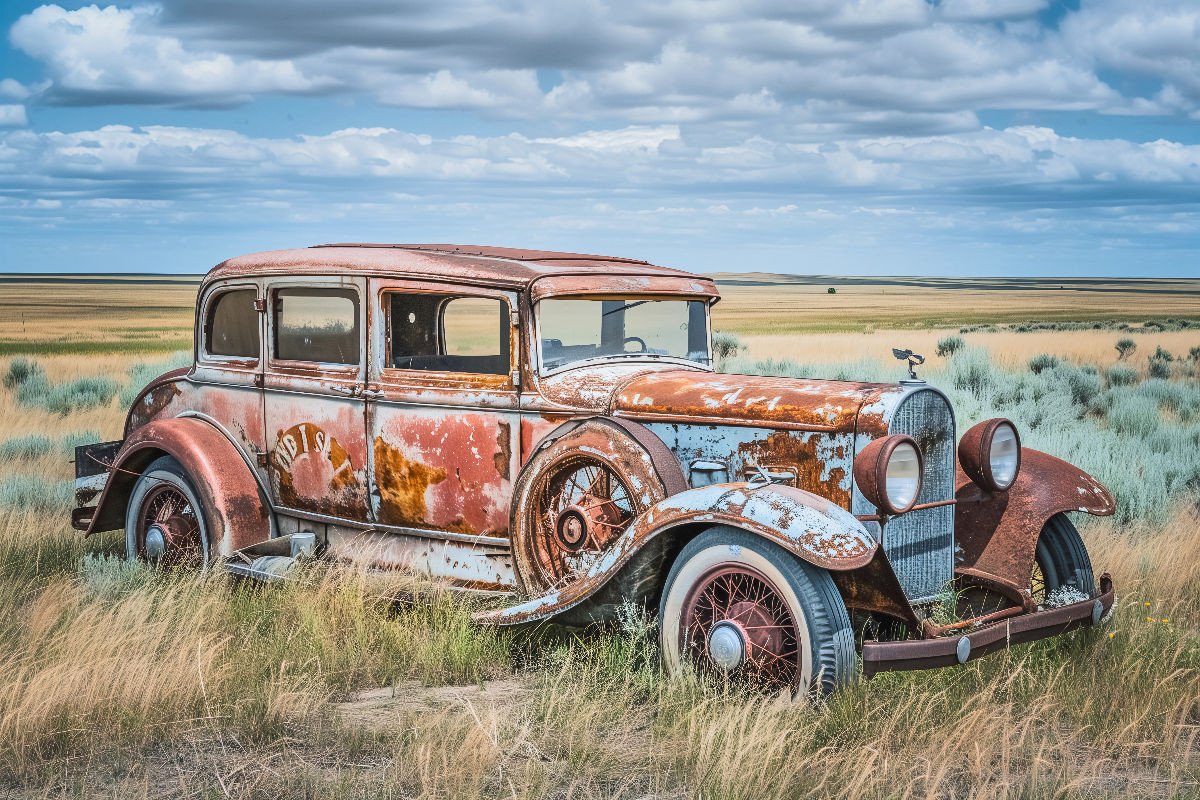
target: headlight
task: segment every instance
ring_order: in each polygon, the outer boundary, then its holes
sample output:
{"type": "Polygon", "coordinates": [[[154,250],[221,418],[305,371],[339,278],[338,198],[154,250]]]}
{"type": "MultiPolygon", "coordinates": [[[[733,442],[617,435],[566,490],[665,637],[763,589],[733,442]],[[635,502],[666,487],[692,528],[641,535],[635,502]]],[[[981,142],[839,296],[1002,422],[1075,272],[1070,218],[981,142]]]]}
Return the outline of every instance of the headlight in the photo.
{"type": "Polygon", "coordinates": [[[903,513],[912,508],[921,490],[923,471],[922,454],[916,442],[909,436],[897,434],[878,439],[865,447],[855,458],[854,473],[856,483],[865,498],[884,513],[894,515],[903,513]]]}
{"type": "Polygon", "coordinates": [[[1019,436],[1012,422],[1002,417],[976,424],[963,435],[958,448],[959,463],[964,473],[983,489],[990,492],[1005,491],[1013,485],[1019,473],[1021,457],[1021,448],[1019,436]]]}

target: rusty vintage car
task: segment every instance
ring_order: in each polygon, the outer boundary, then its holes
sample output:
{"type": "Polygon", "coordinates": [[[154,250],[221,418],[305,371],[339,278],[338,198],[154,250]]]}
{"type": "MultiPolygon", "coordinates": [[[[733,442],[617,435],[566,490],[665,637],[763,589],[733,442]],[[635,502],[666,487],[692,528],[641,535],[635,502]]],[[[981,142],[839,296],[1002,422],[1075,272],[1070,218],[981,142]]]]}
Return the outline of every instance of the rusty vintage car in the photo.
{"type": "Polygon", "coordinates": [[[127,557],[177,565],[216,562],[243,574],[278,575],[300,552],[379,567],[416,569],[465,591],[517,593],[517,603],[475,615],[479,623],[502,625],[551,619],[576,626],[610,619],[628,602],[657,612],[665,661],[672,669],[687,664],[801,695],[828,693],[861,673],[954,665],[1004,647],[1100,622],[1115,600],[1107,574],[1096,583],[1087,552],[1066,512],[1111,515],[1114,500],[1100,483],[1065,461],[1021,446],[1017,429],[1004,418],[978,423],[958,439],[954,414],[944,393],[911,375],[890,385],[716,373],[712,355],[709,313],[719,294],[711,279],[624,258],[471,246],[341,244],[247,255],[223,262],[208,273],[198,290],[194,363],[147,384],[128,412],[123,440],[78,448],[75,526],[88,532],[125,529],[127,557]],[[958,619],[935,622],[949,591],[958,619]]]}

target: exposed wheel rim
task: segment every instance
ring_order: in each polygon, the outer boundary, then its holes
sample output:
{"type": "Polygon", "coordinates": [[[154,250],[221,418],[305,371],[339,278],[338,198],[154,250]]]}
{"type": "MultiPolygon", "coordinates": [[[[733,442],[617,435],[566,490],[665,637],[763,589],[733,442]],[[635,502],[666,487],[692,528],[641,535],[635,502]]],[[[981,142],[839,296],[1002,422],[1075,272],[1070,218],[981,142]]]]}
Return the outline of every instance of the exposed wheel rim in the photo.
{"type": "Polygon", "coordinates": [[[203,562],[204,557],[201,527],[196,511],[188,497],[180,488],[169,482],[162,481],[150,489],[143,498],[138,512],[135,540],[139,557],[146,560],[155,561],[167,566],[192,565],[203,562]]]}
{"type": "Polygon", "coordinates": [[[590,557],[602,551],[626,529],[640,510],[625,480],[606,461],[587,455],[574,455],[561,461],[540,478],[532,494],[532,518],[535,529],[531,538],[535,557],[547,579],[553,584],[562,583],[590,566],[590,557]]]}
{"type": "Polygon", "coordinates": [[[744,564],[722,564],[709,569],[691,586],[683,600],[680,631],[680,653],[685,654],[699,669],[728,676],[765,690],[796,689],[800,681],[803,653],[797,623],[782,593],[766,575],[744,564]]]}

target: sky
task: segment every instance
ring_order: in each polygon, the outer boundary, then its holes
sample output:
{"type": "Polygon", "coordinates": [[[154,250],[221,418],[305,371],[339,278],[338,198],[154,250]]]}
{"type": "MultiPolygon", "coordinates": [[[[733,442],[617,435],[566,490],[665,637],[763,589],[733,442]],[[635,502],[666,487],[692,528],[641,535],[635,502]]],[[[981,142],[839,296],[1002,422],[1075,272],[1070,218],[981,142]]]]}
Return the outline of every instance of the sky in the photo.
{"type": "Polygon", "coordinates": [[[759,271],[838,275],[1200,276],[1200,0],[706,0],[702,2],[314,0],[178,0],[105,6],[49,5],[3,0],[0,17],[0,272],[201,272],[238,253],[339,241],[468,243],[619,255],[697,271],[759,271]]]}

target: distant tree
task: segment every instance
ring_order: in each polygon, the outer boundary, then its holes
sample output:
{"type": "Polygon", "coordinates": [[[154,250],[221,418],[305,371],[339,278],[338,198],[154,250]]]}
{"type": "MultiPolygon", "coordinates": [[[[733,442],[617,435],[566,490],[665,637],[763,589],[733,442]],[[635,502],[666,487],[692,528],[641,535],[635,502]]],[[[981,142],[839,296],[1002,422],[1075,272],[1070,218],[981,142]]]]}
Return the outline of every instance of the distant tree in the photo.
{"type": "Polygon", "coordinates": [[[837,289],[833,287],[829,287],[827,290],[828,295],[829,294],[836,294],[837,289]]]}
{"type": "Polygon", "coordinates": [[[1195,346],[1190,349],[1188,355],[1188,360],[1193,361],[1200,361],[1200,346],[1195,346]]]}
{"type": "Polygon", "coordinates": [[[1135,342],[1129,338],[1122,338],[1116,342],[1115,349],[1118,351],[1120,359],[1124,359],[1135,351],[1137,346],[1135,342]]]}

